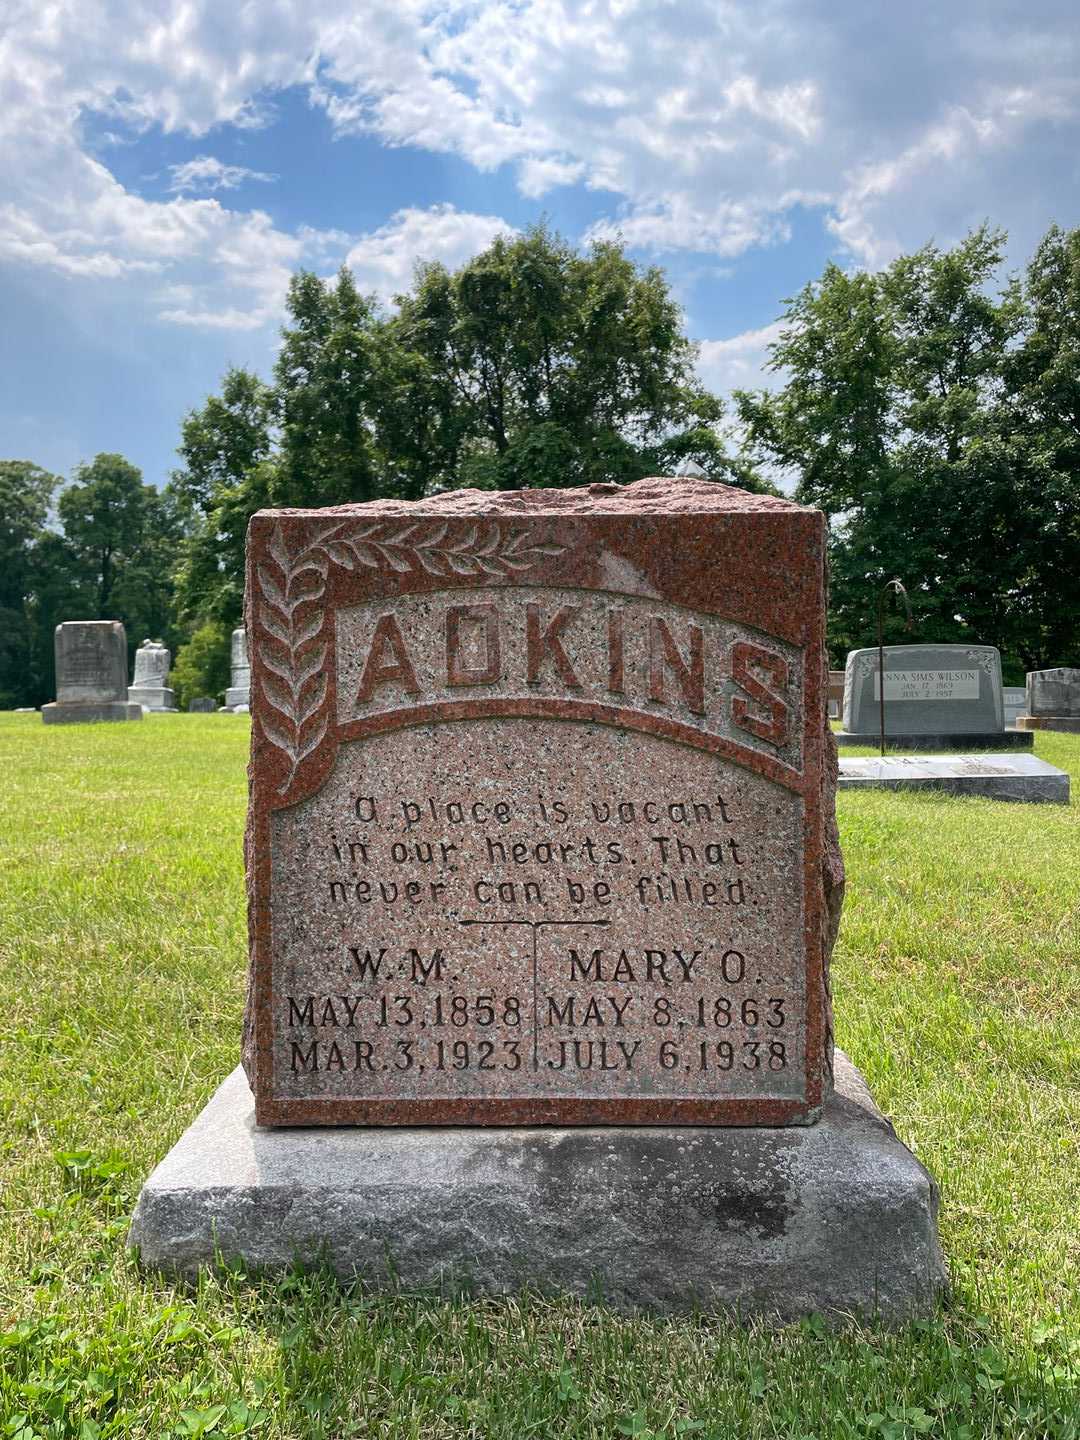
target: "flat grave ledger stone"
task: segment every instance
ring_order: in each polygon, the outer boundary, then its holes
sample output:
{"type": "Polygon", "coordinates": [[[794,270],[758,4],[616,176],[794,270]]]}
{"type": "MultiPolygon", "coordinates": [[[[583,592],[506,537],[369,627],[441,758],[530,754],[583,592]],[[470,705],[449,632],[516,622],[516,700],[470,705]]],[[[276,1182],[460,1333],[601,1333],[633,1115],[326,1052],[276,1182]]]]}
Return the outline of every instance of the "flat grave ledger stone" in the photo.
{"type": "Polygon", "coordinates": [[[189,713],[215,713],[218,707],[212,697],[194,697],[188,703],[188,709],[189,713]]]}
{"type": "MultiPolygon", "coordinates": [[[[892,748],[931,749],[961,749],[992,745],[1001,749],[1030,748],[1030,740],[1019,733],[1005,731],[999,651],[991,646],[955,645],[898,645],[885,647],[885,737],[892,748]]],[[[849,652],[846,664],[842,731],[836,735],[838,744],[878,744],[879,738],[880,677],[878,648],[873,647],[849,652]]]]}
{"type": "Polygon", "coordinates": [[[133,681],[128,691],[128,699],[151,711],[167,712],[176,711],[174,692],[168,685],[171,660],[170,651],[159,641],[146,639],[136,651],[134,665],[133,681]]]}
{"type": "Polygon", "coordinates": [[[239,627],[232,632],[231,641],[231,666],[230,685],[226,691],[224,708],[229,710],[250,705],[250,678],[251,670],[248,651],[247,634],[244,627],[239,627]]]}
{"type": "Polygon", "coordinates": [[[1026,713],[1017,718],[1017,726],[1025,731],[1048,730],[1080,734],[1080,669],[1064,667],[1028,673],[1026,683],[1026,713]]]}
{"type": "Polygon", "coordinates": [[[54,631],[54,649],[58,699],[42,707],[42,719],[46,724],[142,719],[142,707],[127,700],[127,648],[124,626],[118,621],[70,621],[59,624],[54,631]]]}
{"type": "Polygon", "coordinates": [[[822,516],[793,504],[690,479],[610,489],[496,495],[468,492],[424,502],[257,514],[250,523],[248,585],[254,712],[248,842],[252,961],[245,1060],[261,1123],[790,1123],[818,1116],[831,1074],[826,972],[840,894],[824,692],[822,516]]]}
{"type": "Polygon", "coordinates": [[[1033,755],[1020,753],[964,755],[950,753],[946,755],[840,757],[838,789],[932,790],[954,795],[982,797],[1005,801],[1032,803],[1070,803],[1070,778],[1068,773],[1033,755]]]}

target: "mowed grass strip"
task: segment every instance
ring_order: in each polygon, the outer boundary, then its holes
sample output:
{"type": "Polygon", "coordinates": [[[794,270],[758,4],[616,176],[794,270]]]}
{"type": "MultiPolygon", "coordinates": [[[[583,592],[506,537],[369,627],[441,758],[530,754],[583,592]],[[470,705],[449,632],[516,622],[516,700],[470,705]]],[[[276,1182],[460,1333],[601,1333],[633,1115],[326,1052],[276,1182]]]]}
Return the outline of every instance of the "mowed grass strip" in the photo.
{"type": "MultiPolygon", "coordinates": [[[[1080,807],[1024,806],[928,795],[842,793],[839,806],[849,888],[834,970],[837,1033],[902,1135],[942,1183],[942,1235],[954,1284],[951,1298],[934,1319],[893,1332],[858,1325],[831,1330],[814,1320],[775,1333],[713,1317],[620,1318],[599,1306],[527,1295],[500,1302],[431,1295],[376,1296],[316,1273],[254,1282],[223,1272],[189,1289],[140,1272],[124,1251],[124,1233],[141,1182],[237,1060],[246,958],[241,841],[245,802],[246,716],[152,716],[134,724],[45,729],[38,716],[0,716],[0,1099],[4,1119],[0,1157],[0,1437],[196,1436],[591,1437],[934,1437],[1075,1440],[1080,1434],[1080,1005],[1080,807]]],[[[1070,771],[1080,799],[1080,738],[1039,735],[1035,752],[1070,771]]],[[[585,1206],[582,1223],[606,1223],[585,1206]]]]}

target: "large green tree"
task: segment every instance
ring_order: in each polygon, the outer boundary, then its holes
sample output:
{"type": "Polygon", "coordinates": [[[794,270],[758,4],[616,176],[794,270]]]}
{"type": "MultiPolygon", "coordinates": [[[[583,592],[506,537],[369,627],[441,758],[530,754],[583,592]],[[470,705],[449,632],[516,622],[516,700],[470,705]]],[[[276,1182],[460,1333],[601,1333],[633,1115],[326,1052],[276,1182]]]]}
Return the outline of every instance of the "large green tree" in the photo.
{"type": "Polygon", "coordinates": [[[189,529],[176,573],[177,603],[180,621],[192,623],[203,617],[232,629],[240,622],[243,600],[244,549],[247,520],[254,511],[271,503],[271,480],[273,473],[271,415],[273,396],[270,388],[249,371],[232,367],[225,376],[220,396],[211,396],[201,409],[190,412],[183,421],[178,451],[183,465],[174,472],[168,488],[188,519],[189,529]]]}
{"type": "Polygon", "coordinates": [[[30,461],[0,460],[0,709],[40,703],[49,674],[42,672],[35,601],[43,560],[42,549],[52,497],[61,480],[30,461]]]}
{"type": "Polygon", "coordinates": [[[191,521],[177,572],[179,617],[190,627],[208,619],[230,630],[241,622],[243,602],[245,533],[249,515],[268,505],[321,505],[369,499],[381,492],[373,420],[374,354],[383,333],[375,322],[371,305],[358,294],[350,272],[344,270],[329,284],[304,271],[292,278],[287,297],[288,324],[282,330],[282,342],[271,385],[239,367],[228,370],[220,393],[184,418],[178,450],[183,466],[175,471],[169,486],[191,521]]]}
{"type": "Polygon", "coordinates": [[[180,612],[187,626],[208,618],[226,627],[239,623],[242,608],[244,533],[248,516],[263,505],[329,505],[388,496],[410,498],[459,485],[512,488],[631,480],[693,459],[707,475],[753,488],[770,489],[745,461],[728,455],[721,405],[695,378],[696,353],[660,270],[639,268],[614,244],[597,245],[585,256],[540,226],[518,238],[501,238],[455,273],[435,264],[420,265],[413,285],[391,316],[381,315],[344,269],[330,282],[303,271],[290,282],[281,348],[270,385],[241,369],[227,373],[221,392],[183,420],[179,468],[169,486],[192,520],[177,577],[180,612]]]}
{"type": "Polygon", "coordinates": [[[683,318],[660,269],[639,269],[615,243],[595,244],[585,256],[541,226],[519,237],[498,237],[487,250],[453,274],[440,264],[422,265],[386,331],[394,343],[386,353],[393,367],[380,391],[379,420],[384,449],[408,492],[466,484],[508,488],[630,481],[690,457],[715,477],[747,481],[727,457],[719,430],[723,406],[695,377],[696,349],[683,333],[683,318]]]}
{"type": "MultiPolygon", "coordinates": [[[[846,274],[834,265],[790,302],[771,362],[786,380],[777,392],[736,395],[753,458],[784,468],[797,478],[796,498],[820,506],[829,517],[831,554],[830,645],[837,664],[848,648],[872,641],[877,590],[893,574],[905,581],[916,615],[916,635],[927,640],[987,642],[1000,646],[1017,679],[1022,670],[1067,660],[1069,626],[1076,627],[1075,588],[1070,602],[1061,572],[1048,564],[1047,538],[1076,564],[1060,515],[1075,511],[1080,474],[1061,447],[1041,455],[1037,437],[1045,431],[1019,381],[1019,365],[1030,344],[1031,312],[1020,284],[998,279],[1005,236],[983,227],[949,251],[930,244],[875,274],[846,274]]],[[[1051,366],[1046,357],[1032,364],[1032,388],[1051,366]]]]}
{"type": "Polygon", "coordinates": [[[119,454],[100,454],[75,470],[72,482],[60,495],[57,507],[70,574],[83,600],[84,615],[65,615],[65,619],[119,619],[125,624],[131,649],[149,635],[176,647],[172,572],[184,522],[173,497],[143,483],[141,471],[119,454]]]}
{"type": "Polygon", "coordinates": [[[1024,527],[1018,538],[1028,563],[1023,578],[1009,597],[1011,626],[1018,635],[1017,648],[1025,657],[1037,657],[1039,664],[1080,663],[1080,230],[1065,232],[1054,225],[1040,243],[1023,281],[1024,319],[1022,343],[1010,352],[1006,369],[1014,422],[1013,442],[1021,484],[1027,498],[1021,509],[1024,527]]]}
{"type": "Polygon", "coordinates": [[[308,271],[295,275],[290,284],[287,301],[290,324],[284,328],[272,388],[272,412],[279,430],[279,449],[272,479],[273,502],[280,505],[325,505],[370,499],[382,492],[376,435],[377,367],[375,352],[386,340],[370,302],[359,295],[352,274],[343,267],[333,282],[325,283],[308,271]]]}

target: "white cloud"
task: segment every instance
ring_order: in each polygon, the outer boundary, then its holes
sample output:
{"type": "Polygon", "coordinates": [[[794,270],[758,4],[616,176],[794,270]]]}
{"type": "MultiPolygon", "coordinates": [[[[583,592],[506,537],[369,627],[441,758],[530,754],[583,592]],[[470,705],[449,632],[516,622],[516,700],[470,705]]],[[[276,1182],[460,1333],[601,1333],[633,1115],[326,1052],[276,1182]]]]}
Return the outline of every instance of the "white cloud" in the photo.
{"type": "Polygon", "coordinates": [[[321,102],[339,130],[373,134],[385,142],[459,154],[482,170],[511,164],[523,194],[535,199],[560,184],[579,183],[620,196],[613,214],[594,231],[655,250],[714,250],[727,257],[787,239],[793,204],[822,206],[856,259],[869,259],[920,243],[930,231],[952,240],[987,213],[1026,225],[1037,185],[1051,183],[1048,168],[1025,165],[1025,146],[1046,144],[1048,127],[1058,127],[1074,141],[1080,102],[1080,39],[1067,0],[1052,0],[1036,14],[920,0],[899,9],[822,0],[716,4],[710,0],[600,0],[572,7],[563,0],[453,0],[444,7],[406,0],[389,12],[382,0],[367,9],[362,28],[341,14],[316,27],[321,102]],[[911,179],[884,192],[880,184],[897,168],[911,179]]]}
{"type": "Polygon", "coordinates": [[[200,191],[210,192],[237,188],[246,181],[271,182],[277,179],[275,175],[241,166],[224,163],[211,155],[202,155],[185,162],[168,167],[172,178],[168,188],[175,193],[200,191]]]}
{"type": "Polygon", "coordinates": [[[49,6],[24,5],[0,42],[0,167],[5,176],[6,203],[0,209],[0,261],[48,268],[82,286],[111,287],[117,299],[133,300],[148,319],[214,330],[252,330],[278,321],[289,275],[315,247],[312,232],[287,233],[257,209],[230,209],[211,196],[195,197],[190,191],[229,190],[246,178],[272,178],[204,155],[172,169],[174,199],[150,200],[125,187],[84,145],[81,116],[89,109],[114,116],[128,126],[152,124],[198,133],[219,121],[248,122],[264,75],[289,73],[271,48],[257,63],[229,46],[229,24],[209,24],[210,12],[197,4],[178,5],[168,21],[151,21],[124,0],[60,0],[49,6]]]}
{"type": "Polygon", "coordinates": [[[529,158],[522,161],[518,169],[518,181],[521,192],[531,198],[540,198],[553,188],[573,184],[582,179],[587,171],[583,161],[570,161],[552,158],[529,158]]]}
{"type": "Polygon", "coordinates": [[[404,210],[360,240],[281,230],[259,211],[220,204],[245,180],[269,177],[202,155],[173,169],[174,199],[149,201],[126,189],[85,148],[79,117],[93,110],[119,135],[151,126],[200,138],[219,125],[251,127],[270,122],[276,89],[303,85],[336,130],[462,157],[482,172],[509,165],[527,198],[573,183],[613,195],[609,214],[590,231],[659,252],[703,250],[729,259],[789,238],[794,205],[819,206],[853,259],[872,265],[933,235],[947,243],[986,216],[1016,228],[1026,249],[1051,218],[1074,224],[1080,99],[1080,34],[1069,0],[1051,0],[1036,9],[924,0],[869,9],[857,0],[588,0],[364,0],[312,0],[240,5],[211,0],[14,0],[0,44],[0,166],[6,176],[0,252],[11,263],[51,268],[81,283],[124,286],[173,324],[267,325],[278,316],[287,273],[305,258],[329,269],[347,249],[361,281],[384,295],[407,286],[414,258],[427,252],[454,265],[507,226],[497,217],[441,207],[404,210]],[[191,302],[161,305],[161,285],[190,285],[191,302]]]}
{"type": "Polygon", "coordinates": [[[620,240],[632,246],[655,250],[688,249],[711,252],[724,257],[737,256],[753,246],[788,238],[789,226],[781,219],[738,202],[698,205],[692,198],[676,195],[651,207],[632,207],[616,218],[595,223],[586,234],[589,240],[620,240]]]}
{"type": "MultiPolygon", "coordinates": [[[[978,111],[957,104],[916,134],[912,142],[888,157],[858,165],[849,172],[827,223],[856,260],[870,267],[882,266],[902,251],[933,237],[949,241],[986,217],[996,223],[1012,221],[1018,209],[1017,200],[1048,179],[1045,153],[1032,175],[1024,159],[1024,141],[1031,129],[1047,123],[1060,134],[1069,104],[1062,95],[1014,89],[986,96],[978,111]],[[993,201],[997,170],[1010,177],[1012,195],[993,201]]],[[[1044,204],[1050,203],[1056,187],[1048,185],[1041,191],[1044,204]]],[[[1043,227],[1053,217],[1046,212],[1043,227]]]]}
{"type": "Polygon", "coordinates": [[[781,378],[766,368],[770,357],[770,347],[779,340],[783,322],[778,321],[763,327],[747,331],[729,338],[699,341],[698,371],[704,384],[715,393],[723,395],[735,389],[776,388],[781,378]]]}
{"type": "Polygon", "coordinates": [[[409,289],[416,261],[439,261],[451,269],[457,268],[486,247],[499,235],[510,235],[518,233],[499,217],[461,212],[446,203],[426,209],[408,208],[398,211],[387,224],[361,237],[348,253],[346,263],[351,267],[362,290],[374,292],[385,302],[409,289]]]}

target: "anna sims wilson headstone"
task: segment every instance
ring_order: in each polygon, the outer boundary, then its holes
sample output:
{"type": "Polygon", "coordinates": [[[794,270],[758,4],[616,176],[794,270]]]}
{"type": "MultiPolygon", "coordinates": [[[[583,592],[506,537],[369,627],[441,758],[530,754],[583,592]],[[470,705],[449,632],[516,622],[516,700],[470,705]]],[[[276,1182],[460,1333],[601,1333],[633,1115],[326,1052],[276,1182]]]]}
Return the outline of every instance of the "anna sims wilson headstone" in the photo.
{"type": "MultiPolygon", "coordinates": [[[[915,644],[884,646],[885,735],[894,748],[949,749],[984,746],[1003,749],[1031,748],[1030,738],[1005,729],[1000,654],[995,647],[983,645],[915,644]]],[[[878,647],[849,651],[846,662],[842,731],[835,737],[840,745],[877,743],[880,731],[881,682],[878,647]]]]}
{"type": "Polygon", "coordinates": [[[690,479],[507,494],[464,491],[419,502],[257,513],[249,524],[247,594],[254,719],[247,851],[252,972],[243,1056],[261,1125],[621,1124],[781,1125],[815,1120],[830,1090],[832,1053],[826,972],[843,890],[833,811],[835,764],[826,724],[824,518],[790,502],[690,479]]]}

